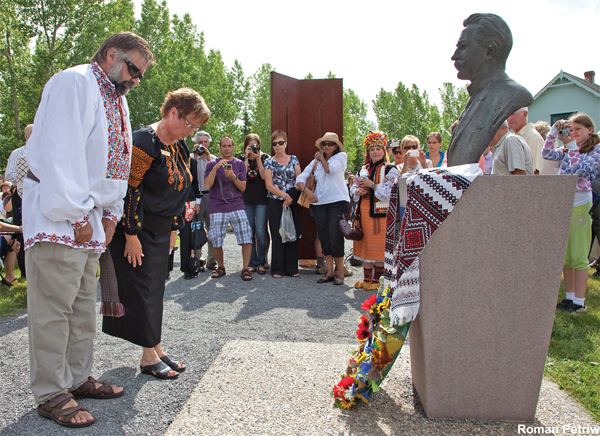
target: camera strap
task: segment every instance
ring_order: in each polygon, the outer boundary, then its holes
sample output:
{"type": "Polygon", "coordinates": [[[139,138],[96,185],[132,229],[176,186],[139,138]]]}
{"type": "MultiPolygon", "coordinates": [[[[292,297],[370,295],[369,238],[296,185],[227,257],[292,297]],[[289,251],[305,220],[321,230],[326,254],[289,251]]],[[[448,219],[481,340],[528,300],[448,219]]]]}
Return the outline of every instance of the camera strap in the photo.
{"type": "MultiPolygon", "coordinates": [[[[220,189],[222,197],[226,204],[230,204],[231,202],[226,199],[224,195],[223,188],[222,180],[221,177],[217,177],[220,187],[220,189]]],[[[231,197],[232,202],[234,198],[233,192],[234,192],[231,186],[229,186],[231,197]]]]}

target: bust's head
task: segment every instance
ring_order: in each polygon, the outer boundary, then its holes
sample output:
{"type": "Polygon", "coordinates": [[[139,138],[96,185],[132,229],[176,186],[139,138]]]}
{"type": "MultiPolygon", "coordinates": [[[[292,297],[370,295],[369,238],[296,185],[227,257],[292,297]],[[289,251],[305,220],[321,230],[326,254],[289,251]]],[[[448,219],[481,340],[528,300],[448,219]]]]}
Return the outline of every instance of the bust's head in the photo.
{"type": "Polygon", "coordinates": [[[460,36],[455,53],[452,58],[458,71],[457,78],[464,80],[474,80],[481,74],[490,70],[499,70],[504,71],[507,58],[512,47],[512,33],[504,20],[495,14],[473,14],[463,22],[464,28],[460,36]]]}

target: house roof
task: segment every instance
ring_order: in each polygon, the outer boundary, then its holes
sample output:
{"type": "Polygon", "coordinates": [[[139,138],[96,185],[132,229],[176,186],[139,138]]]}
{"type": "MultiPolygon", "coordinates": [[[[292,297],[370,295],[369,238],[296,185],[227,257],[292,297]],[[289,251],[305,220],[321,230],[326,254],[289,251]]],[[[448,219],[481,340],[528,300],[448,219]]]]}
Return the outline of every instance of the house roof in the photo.
{"type": "Polygon", "coordinates": [[[559,74],[552,79],[547,85],[534,96],[534,100],[536,99],[559,80],[565,79],[587,91],[600,98],[600,85],[599,85],[565,72],[561,70],[559,74]]]}

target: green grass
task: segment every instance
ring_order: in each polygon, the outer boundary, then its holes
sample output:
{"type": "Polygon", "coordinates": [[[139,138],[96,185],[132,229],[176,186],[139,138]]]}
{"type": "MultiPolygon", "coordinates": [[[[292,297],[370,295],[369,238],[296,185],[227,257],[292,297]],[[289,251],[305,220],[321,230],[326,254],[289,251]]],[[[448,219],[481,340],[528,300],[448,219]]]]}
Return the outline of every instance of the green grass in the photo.
{"type": "MultiPolygon", "coordinates": [[[[558,384],[589,411],[600,422],[600,279],[590,276],[586,296],[587,313],[574,315],[560,311],[556,313],[545,372],[547,377],[558,384]]],[[[561,285],[559,301],[565,297],[564,281],[561,285]]],[[[590,269],[590,275],[595,271],[590,269]]]]}
{"type": "MultiPolygon", "coordinates": [[[[27,293],[26,280],[21,278],[21,274],[17,265],[15,265],[15,275],[18,279],[18,283],[12,287],[2,284],[0,288],[0,318],[6,316],[13,314],[20,309],[26,308],[27,302],[27,293]]],[[[6,271],[2,271],[3,276],[6,271]]]]}

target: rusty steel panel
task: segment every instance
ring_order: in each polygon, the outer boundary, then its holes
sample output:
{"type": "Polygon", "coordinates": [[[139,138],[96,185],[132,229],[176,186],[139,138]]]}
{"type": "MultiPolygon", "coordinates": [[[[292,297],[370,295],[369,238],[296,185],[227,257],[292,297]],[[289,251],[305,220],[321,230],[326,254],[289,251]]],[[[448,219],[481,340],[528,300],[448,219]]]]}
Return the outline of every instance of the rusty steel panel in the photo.
{"type": "MultiPolygon", "coordinates": [[[[303,169],[309,164],[317,150],[314,142],[326,132],[336,132],[343,143],[343,79],[321,79],[299,80],[271,71],[271,130],[283,129],[288,135],[288,154],[292,154],[297,156],[303,169]]],[[[299,243],[300,259],[315,259],[314,241],[316,237],[316,229],[314,220],[309,214],[307,210],[303,210],[303,236],[299,243]]]]}

